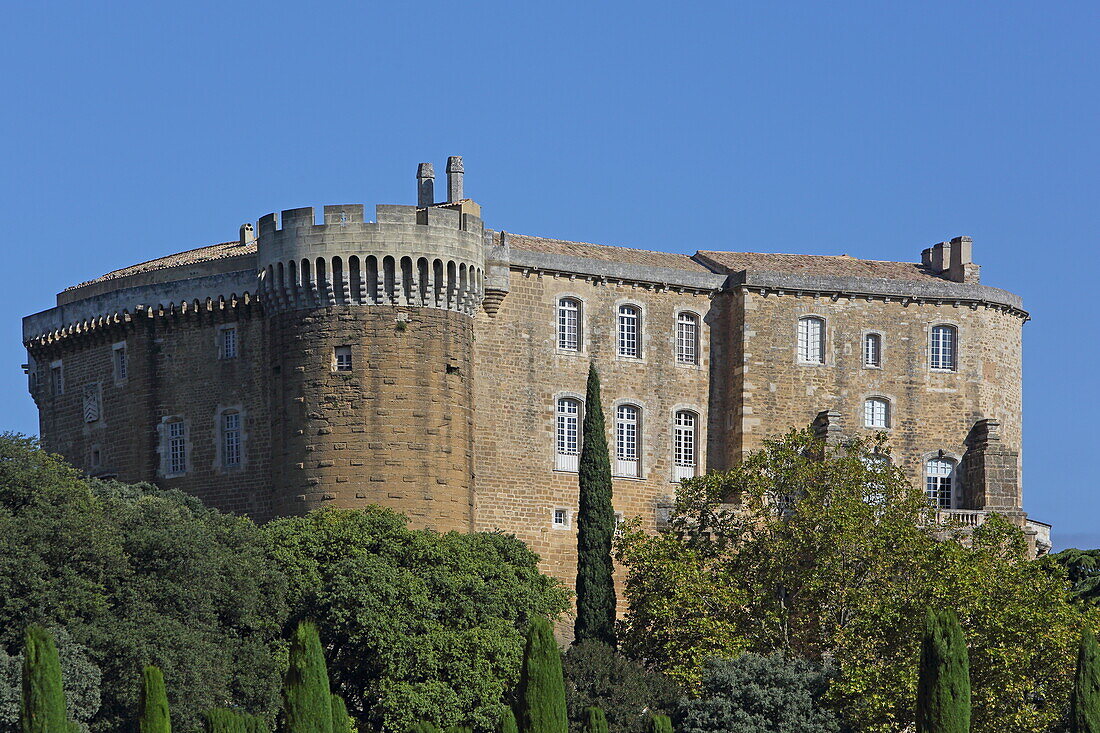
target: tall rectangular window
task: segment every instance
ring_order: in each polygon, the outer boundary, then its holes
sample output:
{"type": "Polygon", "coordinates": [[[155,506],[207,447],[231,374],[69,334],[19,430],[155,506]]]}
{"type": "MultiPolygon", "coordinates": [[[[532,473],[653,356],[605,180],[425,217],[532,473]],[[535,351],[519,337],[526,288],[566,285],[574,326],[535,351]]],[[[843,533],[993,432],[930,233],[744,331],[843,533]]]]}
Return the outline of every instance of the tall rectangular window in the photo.
{"type": "Polygon", "coordinates": [[[579,351],[580,345],[580,302],[573,298],[561,298],[558,303],[558,348],[564,350],[579,351]]]}
{"type": "Polygon", "coordinates": [[[237,331],[236,327],[228,327],[220,330],[220,358],[225,359],[229,359],[236,358],[238,353],[238,344],[237,331]]]}
{"type": "Polygon", "coordinates": [[[186,424],[181,420],[174,420],[167,423],[168,445],[168,474],[182,474],[186,472],[187,464],[186,424]]]}
{"type": "Polygon", "coordinates": [[[696,476],[696,418],[695,413],[688,411],[679,411],[675,414],[674,427],[674,451],[673,480],[678,481],[696,476]]]}
{"type": "Polygon", "coordinates": [[[824,363],[824,320],[816,317],[803,317],[798,320],[797,343],[798,358],[799,362],[809,364],[819,364],[824,363]]]}
{"type": "Polygon", "coordinates": [[[126,345],[124,342],[114,346],[113,350],[114,360],[114,375],[116,383],[124,381],[128,378],[128,358],[126,345]]]}
{"type": "Polygon", "coordinates": [[[64,392],[64,383],[62,367],[59,362],[57,365],[53,365],[50,370],[52,394],[55,396],[61,396],[64,392]]]}
{"type": "Polygon", "coordinates": [[[556,470],[569,471],[577,471],[579,462],[579,450],[580,446],[579,435],[580,401],[570,398],[562,398],[557,401],[556,414],[556,455],[555,466],[556,470]]]}
{"type": "Polygon", "coordinates": [[[616,410],[616,474],[622,476],[639,476],[639,448],[639,409],[632,405],[619,405],[616,410]]]}
{"type": "Polygon", "coordinates": [[[619,356],[635,358],[639,357],[639,310],[636,306],[628,305],[621,305],[618,311],[618,352],[619,356]]]}
{"type": "Polygon", "coordinates": [[[947,458],[935,458],[925,461],[925,476],[926,496],[931,504],[940,509],[952,509],[954,500],[953,481],[955,473],[955,462],[947,458]]]}
{"type": "Polygon", "coordinates": [[[352,371],[352,355],[350,346],[338,346],[334,348],[333,363],[333,371],[349,372],[352,371]]]}
{"type": "Polygon", "coordinates": [[[240,412],[224,412],[222,418],[222,445],[223,465],[228,467],[241,465],[241,431],[240,412]]]}
{"type": "Polygon", "coordinates": [[[882,346],[881,335],[872,333],[864,336],[864,366],[871,367],[881,367],[882,359],[882,346]]]}
{"type": "Polygon", "coordinates": [[[690,313],[680,313],[677,318],[676,345],[676,359],[679,364],[697,364],[697,358],[698,320],[696,316],[690,313]]]}
{"type": "Polygon", "coordinates": [[[957,367],[957,331],[955,327],[947,325],[941,325],[933,327],[931,335],[930,368],[936,370],[954,371],[957,367]]]}

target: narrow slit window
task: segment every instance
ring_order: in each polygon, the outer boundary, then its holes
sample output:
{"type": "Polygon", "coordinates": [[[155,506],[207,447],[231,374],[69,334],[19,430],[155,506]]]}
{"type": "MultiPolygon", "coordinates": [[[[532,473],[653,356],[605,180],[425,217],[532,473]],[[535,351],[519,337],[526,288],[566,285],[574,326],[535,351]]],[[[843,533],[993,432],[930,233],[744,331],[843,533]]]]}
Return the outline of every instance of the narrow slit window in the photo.
{"type": "Polygon", "coordinates": [[[186,472],[187,464],[187,447],[186,424],[181,420],[175,420],[167,423],[168,447],[168,474],[182,474],[186,472]]]}
{"type": "Polygon", "coordinates": [[[872,333],[865,335],[863,352],[864,356],[864,365],[868,367],[882,367],[882,342],[881,335],[872,333]]]}
{"type": "Polygon", "coordinates": [[[124,343],[114,347],[114,361],[115,381],[120,382],[125,381],[128,377],[128,357],[126,344],[124,343]]]}

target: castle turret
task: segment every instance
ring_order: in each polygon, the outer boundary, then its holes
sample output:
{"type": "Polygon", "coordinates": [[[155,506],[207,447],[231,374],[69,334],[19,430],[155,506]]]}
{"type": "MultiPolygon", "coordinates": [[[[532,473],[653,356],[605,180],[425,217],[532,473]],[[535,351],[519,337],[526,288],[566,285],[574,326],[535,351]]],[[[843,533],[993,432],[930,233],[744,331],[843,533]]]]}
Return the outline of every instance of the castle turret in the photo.
{"type": "Polygon", "coordinates": [[[409,515],[414,523],[446,530],[472,527],[472,317],[482,301],[484,282],[484,232],[477,206],[430,205],[430,165],[418,170],[420,206],[377,206],[375,222],[365,222],[362,205],[324,206],[324,223],[315,223],[313,208],[292,209],[260,218],[258,239],[259,291],[266,308],[273,384],[273,450],[286,456],[274,478],[276,513],[297,513],[321,506],[356,507],[374,503],[390,505],[409,515]]]}

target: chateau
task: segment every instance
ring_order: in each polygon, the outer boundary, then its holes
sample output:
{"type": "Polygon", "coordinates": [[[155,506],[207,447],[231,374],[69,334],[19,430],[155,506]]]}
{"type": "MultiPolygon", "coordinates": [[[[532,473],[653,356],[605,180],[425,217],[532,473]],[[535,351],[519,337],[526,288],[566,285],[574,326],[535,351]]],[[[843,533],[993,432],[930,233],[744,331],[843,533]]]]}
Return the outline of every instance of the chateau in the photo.
{"type": "Polygon", "coordinates": [[[447,201],[437,204],[431,164],[417,170],[417,205],[379,205],[369,222],[361,205],[325,206],[320,224],[312,207],[286,210],[240,227],[238,240],[187,251],[121,269],[59,293],[55,307],[23,319],[29,388],[39,409],[42,443],[88,473],[182,489],[219,508],[263,519],[323,507],[390,506],[408,515],[415,526],[467,531],[499,528],[516,534],[542,556],[545,569],[570,580],[575,570],[578,442],[589,362],[600,370],[613,461],[615,509],[659,524],[683,478],[734,465],[764,439],[810,423],[827,438],[888,432],[895,461],[941,510],[972,527],[996,510],[1026,529],[1038,553],[1049,548],[1049,526],[1029,519],[1021,506],[1021,331],[1028,318],[1017,295],[981,283],[968,236],[936,244],[908,263],[825,256],[700,251],[692,256],[550,239],[487,229],[479,205],[464,195],[462,158],[447,161],[447,201]]]}

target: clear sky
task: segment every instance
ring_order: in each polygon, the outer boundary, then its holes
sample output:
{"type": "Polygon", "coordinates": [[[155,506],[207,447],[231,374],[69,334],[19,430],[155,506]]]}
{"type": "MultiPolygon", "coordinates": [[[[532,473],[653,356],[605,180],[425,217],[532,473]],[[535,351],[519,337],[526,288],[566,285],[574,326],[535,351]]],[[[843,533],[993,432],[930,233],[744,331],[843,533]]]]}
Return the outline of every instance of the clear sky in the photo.
{"type": "Polygon", "coordinates": [[[36,433],[36,411],[25,390],[19,318],[51,306],[56,291],[116,268],[197,246],[235,239],[239,225],[276,209],[332,203],[415,203],[415,163],[465,155],[467,193],[482,203],[489,227],[532,234],[687,253],[702,249],[831,254],[915,262],[922,248],[955,235],[971,234],[984,282],[1020,293],[1034,318],[1025,327],[1025,504],[1032,517],[1054,523],[1056,546],[1100,547],[1100,490],[1096,478],[1100,344],[1095,325],[1100,237],[1100,43],[1100,6],[1092,2],[552,2],[243,3],[234,1],[6,3],[1,27],[0,193],[7,211],[3,233],[6,281],[0,291],[0,429],[36,433]]]}

